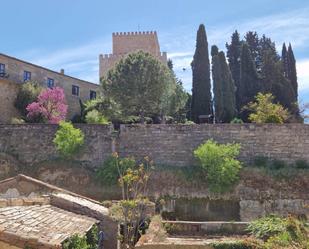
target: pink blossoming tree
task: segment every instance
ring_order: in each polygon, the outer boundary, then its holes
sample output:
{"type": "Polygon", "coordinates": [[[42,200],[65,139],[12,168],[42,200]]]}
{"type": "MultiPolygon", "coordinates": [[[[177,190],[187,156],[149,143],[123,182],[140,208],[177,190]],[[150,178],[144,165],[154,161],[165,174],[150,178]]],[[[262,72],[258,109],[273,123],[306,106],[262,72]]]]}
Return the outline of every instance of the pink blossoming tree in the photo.
{"type": "Polygon", "coordinates": [[[62,88],[56,87],[57,88],[43,90],[39,95],[37,101],[30,104],[25,108],[28,112],[27,117],[31,119],[35,119],[40,118],[45,122],[52,124],[57,124],[61,121],[65,119],[67,112],[67,107],[64,92],[62,88]]]}

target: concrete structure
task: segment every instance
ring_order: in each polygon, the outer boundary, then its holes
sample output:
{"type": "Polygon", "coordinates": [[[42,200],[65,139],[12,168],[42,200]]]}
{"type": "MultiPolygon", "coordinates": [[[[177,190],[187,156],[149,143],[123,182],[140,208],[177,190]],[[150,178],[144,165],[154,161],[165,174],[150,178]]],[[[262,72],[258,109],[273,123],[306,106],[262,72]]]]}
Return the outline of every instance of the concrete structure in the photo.
{"type": "Polygon", "coordinates": [[[112,35],[113,49],[112,54],[104,54],[99,56],[100,70],[99,75],[101,79],[107,72],[122,58],[128,54],[134,52],[141,50],[150,53],[161,61],[166,64],[167,62],[167,56],[166,52],[161,52],[157,34],[154,30],[154,32],[150,31],[151,32],[127,32],[113,33],[112,35]]]}
{"type": "Polygon", "coordinates": [[[58,86],[64,89],[68,106],[68,119],[72,119],[76,115],[80,114],[80,105],[79,100],[84,102],[92,98],[95,98],[99,93],[99,85],[72,77],[64,74],[64,70],[62,68],[61,72],[56,72],[40,66],[0,53],[0,111],[2,115],[0,117],[0,123],[9,123],[13,117],[17,117],[18,113],[14,106],[14,102],[20,85],[29,80],[38,82],[40,84],[45,87],[56,87],[58,86]]]}
{"type": "Polygon", "coordinates": [[[0,182],[0,248],[23,248],[27,245],[32,248],[41,249],[53,249],[60,248],[63,241],[76,234],[83,235],[92,228],[92,226],[97,224],[100,230],[104,231],[105,237],[104,248],[113,249],[117,249],[117,242],[118,224],[110,218],[108,209],[102,206],[98,202],[54,186],[23,175],[19,175],[15,177],[0,182]]]}

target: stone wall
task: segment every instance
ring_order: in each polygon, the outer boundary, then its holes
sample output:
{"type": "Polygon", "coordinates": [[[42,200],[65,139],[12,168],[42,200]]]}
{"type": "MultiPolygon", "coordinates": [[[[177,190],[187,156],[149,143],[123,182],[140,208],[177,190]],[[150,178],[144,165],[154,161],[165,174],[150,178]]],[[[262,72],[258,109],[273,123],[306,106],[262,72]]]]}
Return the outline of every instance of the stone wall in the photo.
{"type": "Polygon", "coordinates": [[[0,114],[1,112],[0,119],[0,123],[10,123],[12,118],[15,117],[19,117],[20,115],[18,111],[14,106],[14,103],[19,89],[17,85],[11,82],[6,79],[1,79],[0,77],[0,114]]]}
{"type": "MultiPolygon", "coordinates": [[[[74,159],[78,161],[95,167],[103,162],[112,152],[117,151],[123,156],[133,155],[137,158],[141,158],[147,155],[151,157],[157,164],[173,166],[189,166],[195,164],[193,152],[199,145],[209,139],[213,139],[221,143],[236,142],[242,144],[240,159],[245,162],[250,162],[255,156],[265,156],[276,159],[280,159],[289,162],[293,162],[298,159],[303,159],[309,161],[309,125],[295,124],[275,125],[267,124],[263,125],[245,124],[242,125],[218,124],[215,125],[123,125],[118,133],[113,131],[112,126],[94,125],[75,125],[82,129],[86,137],[85,145],[81,151],[74,159]]],[[[23,125],[0,125],[0,151],[14,156],[22,162],[30,164],[57,158],[57,154],[52,140],[57,129],[57,125],[31,124],[23,125]]]]}
{"type": "Polygon", "coordinates": [[[280,159],[289,162],[293,162],[298,159],[304,159],[309,161],[309,125],[295,124],[286,124],[282,125],[268,124],[261,125],[255,124],[245,124],[241,125],[237,124],[233,125],[229,124],[218,124],[214,125],[151,125],[141,126],[137,125],[127,126],[122,126],[118,142],[118,151],[124,155],[133,155],[140,158],[147,155],[154,159],[159,164],[178,166],[182,166],[195,164],[193,152],[199,145],[209,139],[213,139],[221,143],[229,143],[236,142],[242,145],[240,159],[246,162],[250,162],[255,156],[265,156],[276,159],[280,159]]]}

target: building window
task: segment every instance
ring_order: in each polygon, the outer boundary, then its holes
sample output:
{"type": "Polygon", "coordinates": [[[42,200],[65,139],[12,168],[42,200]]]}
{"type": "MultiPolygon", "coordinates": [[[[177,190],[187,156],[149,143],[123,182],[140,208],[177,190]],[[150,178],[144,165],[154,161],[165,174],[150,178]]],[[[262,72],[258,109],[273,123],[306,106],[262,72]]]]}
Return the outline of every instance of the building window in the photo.
{"type": "Polygon", "coordinates": [[[96,91],[90,90],[90,100],[95,99],[96,99],[96,91]]]}
{"type": "Polygon", "coordinates": [[[47,87],[52,89],[53,87],[54,89],[54,79],[50,78],[47,78],[47,87]]]}
{"type": "Polygon", "coordinates": [[[5,75],[5,64],[1,64],[0,62],[0,77],[4,77],[5,75]]]}
{"type": "Polygon", "coordinates": [[[79,96],[79,87],[75,85],[72,85],[72,95],[79,96]]]}
{"type": "Polygon", "coordinates": [[[31,72],[27,71],[24,71],[24,82],[32,80],[31,79],[31,72]]]}

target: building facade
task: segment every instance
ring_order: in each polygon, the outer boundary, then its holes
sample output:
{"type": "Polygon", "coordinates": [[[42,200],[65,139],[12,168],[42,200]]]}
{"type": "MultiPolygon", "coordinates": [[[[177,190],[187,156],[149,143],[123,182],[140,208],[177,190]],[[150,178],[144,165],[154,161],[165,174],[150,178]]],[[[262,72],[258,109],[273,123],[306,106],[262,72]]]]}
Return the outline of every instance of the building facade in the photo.
{"type": "Polygon", "coordinates": [[[166,64],[167,62],[167,52],[161,52],[157,34],[158,33],[154,31],[146,32],[128,32],[112,33],[112,39],[113,47],[112,54],[101,54],[99,57],[100,70],[99,74],[100,78],[104,77],[111,68],[114,67],[117,62],[122,58],[128,54],[134,52],[141,50],[147,52],[151,54],[162,62],[166,64]]]}
{"type": "Polygon", "coordinates": [[[68,107],[68,113],[67,118],[71,119],[76,115],[80,114],[80,99],[83,103],[88,100],[96,98],[99,93],[100,86],[96,84],[69,76],[64,74],[64,70],[57,72],[48,69],[4,54],[0,54],[0,110],[3,115],[0,118],[0,123],[9,123],[13,117],[18,117],[18,111],[14,109],[14,104],[20,85],[28,81],[36,81],[44,87],[60,87],[64,89],[65,94],[68,107]]]}

